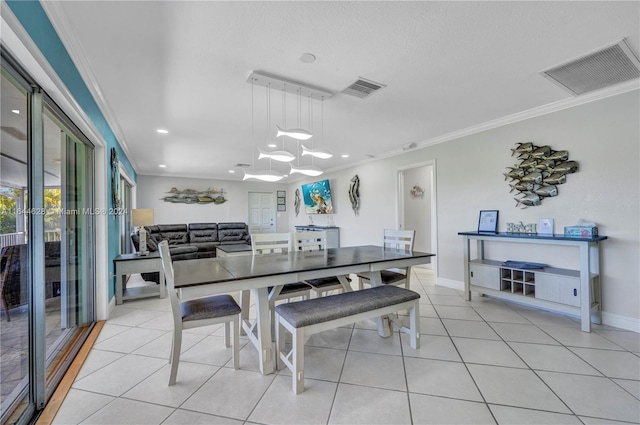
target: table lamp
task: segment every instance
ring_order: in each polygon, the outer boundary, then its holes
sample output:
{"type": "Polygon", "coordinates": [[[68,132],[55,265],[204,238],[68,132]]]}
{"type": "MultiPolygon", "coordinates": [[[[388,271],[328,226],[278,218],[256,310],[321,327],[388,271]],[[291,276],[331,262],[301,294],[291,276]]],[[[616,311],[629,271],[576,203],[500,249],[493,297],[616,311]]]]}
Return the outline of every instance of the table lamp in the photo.
{"type": "Polygon", "coordinates": [[[152,209],[132,209],[132,222],[133,226],[139,228],[139,244],[138,255],[148,255],[149,252],[147,246],[147,232],[144,226],[150,225],[154,225],[154,214],[152,209]]]}

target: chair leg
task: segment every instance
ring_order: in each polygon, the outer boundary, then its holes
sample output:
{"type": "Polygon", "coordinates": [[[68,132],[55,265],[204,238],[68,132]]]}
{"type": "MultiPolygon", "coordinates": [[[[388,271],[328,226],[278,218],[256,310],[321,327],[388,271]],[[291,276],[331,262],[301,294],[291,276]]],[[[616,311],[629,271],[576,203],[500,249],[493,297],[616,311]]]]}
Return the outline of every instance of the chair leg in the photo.
{"type": "Polygon", "coordinates": [[[275,355],[276,359],[276,370],[280,370],[284,368],[284,364],[281,358],[281,353],[284,354],[285,342],[285,330],[280,321],[280,317],[277,313],[275,316],[275,329],[276,347],[276,351],[275,355]]]}
{"type": "Polygon", "coordinates": [[[169,386],[174,385],[176,381],[179,362],[181,348],[182,336],[182,328],[178,329],[174,329],[174,334],[172,347],[171,362],[171,368],[169,382],[169,386]]]}
{"type": "MultiPolygon", "coordinates": [[[[250,295],[251,291],[247,290],[240,292],[240,296],[241,318],[241,323],[249,319],[250,301],[250,295]]],[[[240,329],[241,335],[245,336],[246,334],[243,328],[240,329]]]]}
{"type": "Polygon", "coordinates": [[[410,309],[410,344],[413,349],[420,349],[420,326],[419,305],[419,301],[415,300],[413,308],[410,309]]]}
{"type": "Polygon", "coordinates": [[[240,315],[237,315],[233,321],[233,350],[232,352],[234,369],[239,369],[239,356],[240,334],[240,330],[241,326],[240,315]]]}
{"type": "Polygon", "coordinates": [[[364,289],[364,287],[365,279],[364,279],[361,277],[359,277],[358,280],[358,289],[360,290],[364,289]]]}
{"type": "Polygon", "coordinates": [[[229,348],[231,346],[230,343],[230,322],[228,321],[224,323],[224,331],[225,347],[229,348]]]}

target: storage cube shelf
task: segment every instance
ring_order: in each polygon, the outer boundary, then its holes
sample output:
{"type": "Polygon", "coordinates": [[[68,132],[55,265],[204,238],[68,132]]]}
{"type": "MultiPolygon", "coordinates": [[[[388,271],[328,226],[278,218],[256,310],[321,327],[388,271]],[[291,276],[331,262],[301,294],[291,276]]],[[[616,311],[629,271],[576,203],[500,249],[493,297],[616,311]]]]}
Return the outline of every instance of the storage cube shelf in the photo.
{"type": "Polygon", "coordinates": [[[589,332],[591,320],[600,324],[600,305],[601,293],[599,269],[599,242],[608,238],[604,236],[589,238],[568,238],[561,236],[545,236],[496,233],[488,234],[476,232],[460,232],[464,239],[465,297],[470,301],[472,291],[478,293],[577,316],[581,318],[582,331],[589,332]],[[550,267],[535,269],[521,269],[503,266],[503,261],[484,258],[484,244],[488,241],[566,245],[579,248],[580,260],[580,270],[574,270],[550,267]],[[471,240],[477,240],[477,259],[471,259],[471,240]]]}

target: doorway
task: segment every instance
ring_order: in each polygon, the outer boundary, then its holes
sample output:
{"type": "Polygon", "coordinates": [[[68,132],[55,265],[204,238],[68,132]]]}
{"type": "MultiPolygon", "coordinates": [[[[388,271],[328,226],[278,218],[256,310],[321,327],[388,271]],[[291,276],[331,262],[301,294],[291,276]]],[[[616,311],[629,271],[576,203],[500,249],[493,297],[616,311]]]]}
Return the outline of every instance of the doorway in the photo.
{"type": "Polygon", "coordinates": [[[248,225],[250,234],[255,233],[273,233],[276,231],[275,212],[276,207],[275,200],[275,196],[273,192],[248,192],[248,213],[249,221],[248,225]]]}
{"type": "MultiPolygon", "coordinates": [[[[399,229],[416,230],[414,245],[414,250],[422,252],[436,252],[437,239],[435,181],[435,161],[431,161],[423,163],[411,165],[398,170],[398,191],[399,195],[397,216],[399,229]]],[[[423,267],[435,269],[435,264],[431,263],[423,267]]]]}

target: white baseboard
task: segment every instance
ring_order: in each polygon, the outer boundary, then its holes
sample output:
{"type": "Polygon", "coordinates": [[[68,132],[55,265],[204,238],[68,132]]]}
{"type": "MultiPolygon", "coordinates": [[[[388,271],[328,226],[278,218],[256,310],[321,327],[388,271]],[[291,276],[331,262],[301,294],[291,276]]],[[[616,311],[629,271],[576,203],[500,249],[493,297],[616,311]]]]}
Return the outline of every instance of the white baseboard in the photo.
{"type": "Polygon", "coordinates": [[[640,334],[640,319],[636,318],[628,317],[602,311],[602,320],[603,324],[614,327],[635,332],[640,334]]]}
{"type": "Polygon", "coordinates": [[[457,290],[464,291],[464,282],[463,282],[437,277],[436,280],[436,285],[438,285],[446,287],[457,290]]]}
{"type": "MultiPolygon", "coordinates": [[[[639,333],[640,333],[640,319],[615,314],[602,311],[602,323],[605,325],[639,333]]],[[[464,282],[436,277],[436,285],[439,285],[457,290],[464,291],[464,282]]]]}

